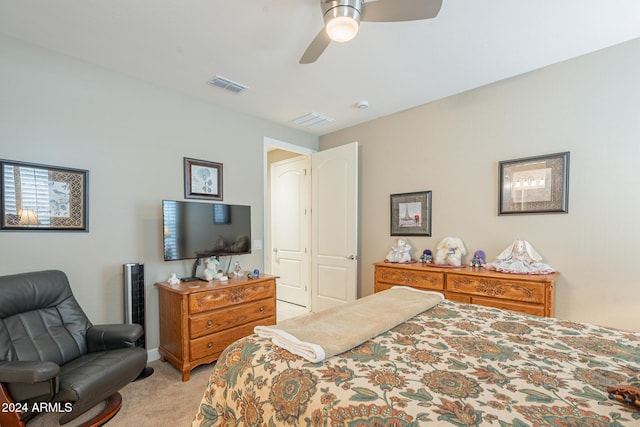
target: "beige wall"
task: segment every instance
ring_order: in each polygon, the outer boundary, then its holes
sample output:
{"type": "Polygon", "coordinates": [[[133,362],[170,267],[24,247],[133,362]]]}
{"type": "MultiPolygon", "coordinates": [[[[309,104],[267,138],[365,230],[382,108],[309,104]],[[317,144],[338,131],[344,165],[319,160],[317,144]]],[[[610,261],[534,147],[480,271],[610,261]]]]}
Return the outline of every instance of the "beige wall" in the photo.
{"type": "MultiPolygon", "coordinates": [[[[144,262],[147,293],[147,323],[148,349],[158,346],[158,325],[157,292],[153,286],[154,282],[167,279],[173,271],[180,277],[190,275],[192,261],[163,262],[161,233],[161,199],[183,200],[183,156],[223,163],[224,203],[252,205],[252,239],[264,240],[263,221],[264,198],[263,169],[264,162],[263,138],[269,137],[316,150],[319,138],[258,119],[226,110],[65,57],[8,39],[0,37],[0,158],[89,170],[89,233],[39,232],[0,232],[0,275],[52,268],[61,269],[68,274],[76,297],[94,323],[123,321],[122,264],[132,262],[144,262]]],[[[245,269],[262,268],[264,254],[262,250],[238,258],[245,269]]],[[[221,91],[218,96],[234,96],[221,91]]]]}
{"type": "Polygon", "coordinates": [[[640,285],[637,272],[640,254],[636,245],[640,240],[638,217],[640,209],[638,161],[640,156],[640,39],[627,43],[321,137],[320,148],[324,149],[354,141],[361,143],[360,174],[360,293],[365,296],[373,291],[373,262],[383,259],[394,240],[389,234],[389,194],[426,190],[433,190],[433,237],[409,237],[417,258],[424,248],[434,249],[439,240],[448,235],[462,237],[470,253],[483,248],[491,260],[517,237],[530,241],[548,263],[561,272],[556,292],[556,317],[596,323],[625,329],[640,330],[640,285]],[[569,214],[497,216],[498,161],[561,152],[571,151],[569,205],[569,214]]]}

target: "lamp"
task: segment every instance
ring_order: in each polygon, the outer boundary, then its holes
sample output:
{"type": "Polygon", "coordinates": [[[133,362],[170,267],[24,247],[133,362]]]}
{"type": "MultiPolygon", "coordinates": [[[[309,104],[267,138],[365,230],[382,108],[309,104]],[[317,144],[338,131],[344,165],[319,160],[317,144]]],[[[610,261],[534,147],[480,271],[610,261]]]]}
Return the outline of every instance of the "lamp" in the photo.
{"type": "Polygon", "coordinates": [[[330,6],[324,14],[325,26],[327,34],[333,41],[340,42],[346,42],[352,40],[358,34],[360,18],[360,11],[362,4],[362,0],[344,0],[339,2],[335,1],[329,2],[330,6]]]}
{"type": "Polygon", "coordinates": [[[30,226],[31,225],[40,225],[40,222],[35,211],[31,209],[22,209],[19,213],[19,221],[18,225],[30,226]]]}

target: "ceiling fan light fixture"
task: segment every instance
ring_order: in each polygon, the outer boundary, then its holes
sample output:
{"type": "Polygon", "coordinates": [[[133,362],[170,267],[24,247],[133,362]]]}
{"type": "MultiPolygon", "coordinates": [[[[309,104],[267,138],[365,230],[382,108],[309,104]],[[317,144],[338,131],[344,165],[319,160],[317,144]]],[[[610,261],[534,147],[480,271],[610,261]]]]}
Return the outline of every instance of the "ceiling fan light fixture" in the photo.
{"type": "Polygon", "coordinates": [[[326,33],[332,41],[339,42],[346,42],[352,40],[358,33],[361,16],[361,11],[363,3],[362,0],[323,0],[322,5],[326,33]]]}
{"type": "Polygon", "coordinates": [[[357,35],[359,28],[359,24],[354,18],[346,16],[338,16],[328,21],[326,28],[327,33],[332,40],[336,42],[347,42],[353,39],[357,35]]]}

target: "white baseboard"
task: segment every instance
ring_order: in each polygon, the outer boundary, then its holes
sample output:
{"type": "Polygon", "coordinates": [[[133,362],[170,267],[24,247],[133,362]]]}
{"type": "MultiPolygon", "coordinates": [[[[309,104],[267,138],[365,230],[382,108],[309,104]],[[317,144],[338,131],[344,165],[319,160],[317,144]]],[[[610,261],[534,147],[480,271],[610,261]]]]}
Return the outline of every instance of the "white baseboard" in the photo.
{"type": "Polygon", "coordinates": [[[157,360],[158,360],[161,358],[158,348],[155,348],[147,350],[147,362],[151,362],[157,360]]]}

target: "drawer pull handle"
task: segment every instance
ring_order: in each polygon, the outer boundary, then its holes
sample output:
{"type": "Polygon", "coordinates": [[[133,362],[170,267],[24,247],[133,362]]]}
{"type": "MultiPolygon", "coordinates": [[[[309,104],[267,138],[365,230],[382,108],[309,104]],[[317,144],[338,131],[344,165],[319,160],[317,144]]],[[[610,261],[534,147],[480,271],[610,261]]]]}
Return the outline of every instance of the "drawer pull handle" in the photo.
{"type": "Polygon", "coordinates": [[[259,311],[262,313],[264,312],[264,307],[260,307],[259,311]]]}
{"type": "Polygon", "coordinates": [[[213,345],[210,341],[207,345],[207,348],[211,349],[213,346],[213,345]]]}
{"type": "Polygon", "coordinates": [[[210,327],[214,324],[213,323],[210,319],[207,323],[207,327],[211,328],[210,327]]]}

